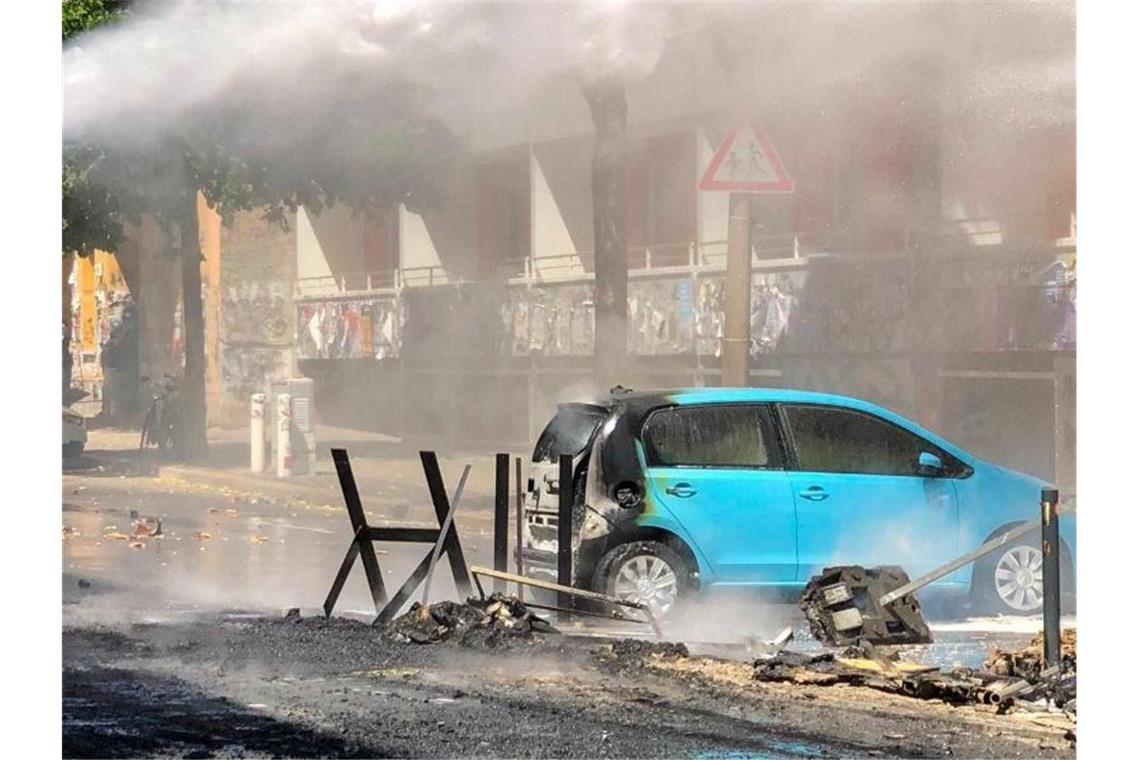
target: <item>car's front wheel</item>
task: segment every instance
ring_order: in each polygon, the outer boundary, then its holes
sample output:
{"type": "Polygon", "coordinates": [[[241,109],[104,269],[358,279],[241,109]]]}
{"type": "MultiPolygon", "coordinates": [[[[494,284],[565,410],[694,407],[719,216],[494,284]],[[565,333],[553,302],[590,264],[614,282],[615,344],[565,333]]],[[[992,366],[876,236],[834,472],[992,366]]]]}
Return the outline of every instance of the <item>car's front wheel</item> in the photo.
{"type": "MultiPolygon", "coordinates": [[[[972,587],[972,594],[976,608],[982,613],[1024,616],[1039,614],[1043,607],[1043,558],[1040,541],[1027,538],[1012,546],[1001,548],[980,559],[975,570],[972,587]]],[[[1063,592],[1071,591],[1071,566],[1067,548],[1061,547],[1061,579],[1063,592]]]]}
{"type": "Polygon", "coordinates": [[[656,618],[664,616],[676,607],[679,601],[695,589],[695,571],[681,553],[664,543],[656,541],[637,541],[616,546],[604,556],[598,566],[594,586],[608,594],[624,600],[639,602],[647,605],[656,618]]]}

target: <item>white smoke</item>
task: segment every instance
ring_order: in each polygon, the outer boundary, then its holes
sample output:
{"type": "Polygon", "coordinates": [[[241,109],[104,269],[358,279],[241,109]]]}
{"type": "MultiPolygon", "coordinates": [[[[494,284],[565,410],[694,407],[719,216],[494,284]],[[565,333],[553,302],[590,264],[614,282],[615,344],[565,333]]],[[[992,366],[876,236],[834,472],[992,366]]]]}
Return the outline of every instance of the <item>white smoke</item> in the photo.
{"type": "Polygon", "coordinates": [[[872,82],[904,72],[908,55],[934,52],[954,79],[955,109],[988,109],[994,117],[1023,119],[1060,110],[1070,119],[1074,83],[1073,44],[1075,21],[1072,3],[876,3],[458,2],[361,2],[180,2],[137,4],[126,21],[81,35],[64,49],[65,135],[100,132],[138,139],[169,132],[201,108],[235,96],[283,113],[282,102],[292,105],[296,113],[319,112],[329,93],[351,88],[361,79],[417,83],[425,88],[425,107],[461,131],[465,120],[512,112],[565,76],[583,83],[614,75],[634,84],[654,72],[668,44],[694,44],[714,51],[756,102],[769,108],[838,81],[872,82]]]}
{"type": "Polygon", "coordinates": [[[174,130],[200,108],[235,95],[262,101],[277,111],[282,101],[295,101],[299,107],[317,110],[330,91],[351,86],[354,77],[417,83],[432,93],[429,105],[440,115],[452,115],[493,104],[496,109],[508,108],[556,74],[569,73],[587,80],[613,74],[636,78],[653,70],[664,44],[670,5],[636,6],[624,3],[552,4],[339,2],[178,2],[137,6],[127,21],[87,33],[64,49],[65,136],[97,133],[144,138],[174,130]]]}

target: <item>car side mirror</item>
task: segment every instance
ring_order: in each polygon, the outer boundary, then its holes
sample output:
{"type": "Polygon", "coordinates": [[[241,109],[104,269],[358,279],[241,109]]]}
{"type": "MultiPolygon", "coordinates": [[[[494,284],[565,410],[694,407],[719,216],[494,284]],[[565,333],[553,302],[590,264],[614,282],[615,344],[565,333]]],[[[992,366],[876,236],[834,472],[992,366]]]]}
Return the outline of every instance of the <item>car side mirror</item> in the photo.
{"type": "Polygon", "coordinates": [[[918,457],[917,462],[917,471],[920,476],[927,477],[936,477],[942,474],[943,468],[942,460],[937,456],[929,452],[921,452],[918,457]]]}

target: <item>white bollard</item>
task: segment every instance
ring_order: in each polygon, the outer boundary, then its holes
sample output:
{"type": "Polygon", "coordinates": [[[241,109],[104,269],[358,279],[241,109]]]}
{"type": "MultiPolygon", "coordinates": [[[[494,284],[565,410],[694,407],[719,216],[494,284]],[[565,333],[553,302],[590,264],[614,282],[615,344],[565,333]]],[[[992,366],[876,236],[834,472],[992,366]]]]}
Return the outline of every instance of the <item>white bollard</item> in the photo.
{"type": "Polygon", "coordinates": [[[265,420],[264,416],[266,396],[264,393],[254,393],[250,399],[250,468],[252,473],[262,473],[265,469],[265,420]]]}
{"type": "Polygon", "coordinates": [[[287,477],[291,475],[293,462],[291,434],[292,424],[292,400],[290,394],[279,394],[277,398],[276,414],[277,418],[277,446],[276,469],[277,477],[287,477]]]}

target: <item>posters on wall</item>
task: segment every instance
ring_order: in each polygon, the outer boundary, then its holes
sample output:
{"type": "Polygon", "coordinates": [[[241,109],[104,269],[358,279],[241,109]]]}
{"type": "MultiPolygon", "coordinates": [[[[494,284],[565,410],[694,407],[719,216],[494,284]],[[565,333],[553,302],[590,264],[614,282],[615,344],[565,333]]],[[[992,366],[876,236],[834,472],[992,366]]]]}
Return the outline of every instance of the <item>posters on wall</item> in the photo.
{"type": "MultiPolygon", "coordinates": [[[[750,326],[751,345],[750,352],[753,357],[780,350],[785,344],[793,316],[797,311],[804,280],[804,272],[797,271],[754,273],[752,279],[750,326]]],[[[694,318],[694,349],[698,354],[719,357],[724,327],[724,276],[710,275],[696,278],[696,300],[694,318]]]]}
{"type": "MultiPolygon", "coordinates": [[[[753,273],[750,326],[752,357],[780,352],[799,355],[895,353],[910,350],[915,337],[909,314],[916,296],[911,268],[888,262],[850,264],[832,261],[795,269],[753,273]]],[[[1073,349],[1076,341],[1076,266],[1057,261],[1044,269],[1018,270],[996,279],[991,272],[963,267],[954,276],[938,271],[939,280],[930,291],[930,307],[938,316],[922,340],[952,350],[1073,349]]],[[[724,275],[705,275],[630,279],[628,351],[639,356],[696,354],[719,357],[724,330],[724,275]]],[[[494,295],[489,308],[498,310],[501,330],[487,348],[504,356],[587,356],[593,354],[595,325],[592,283],[522,285],[494,295]]],[[[298,305],[297,344],[299,359],[391,358],[400,356],[405,336],[407,306],[398,295],[383,299],[311,302],[298,305]]]]}
{"type": "Polygon", "coordinates": [[[528,287],[512,288],[501,312],[504,331],[501,353],[512,355],[591,355],[594,349],[594,309],[592,284],[570,284],[545,287],[528,287]]]}
{"type": "Polygon", "coordinates": [[[692,350],[694,329],[693,284],[691,278],[679,279],[648,279],[631,281],[628,286],[629,306],[628,349],[631,354],[648,355],[685,354],[692,350]]]}
{"type": "Polygon", "coordinates": [[[302,303],[297,308],[297,359],[385,359],[399,356],[404,318],[400,302],[396,298],[302,303]]]}

